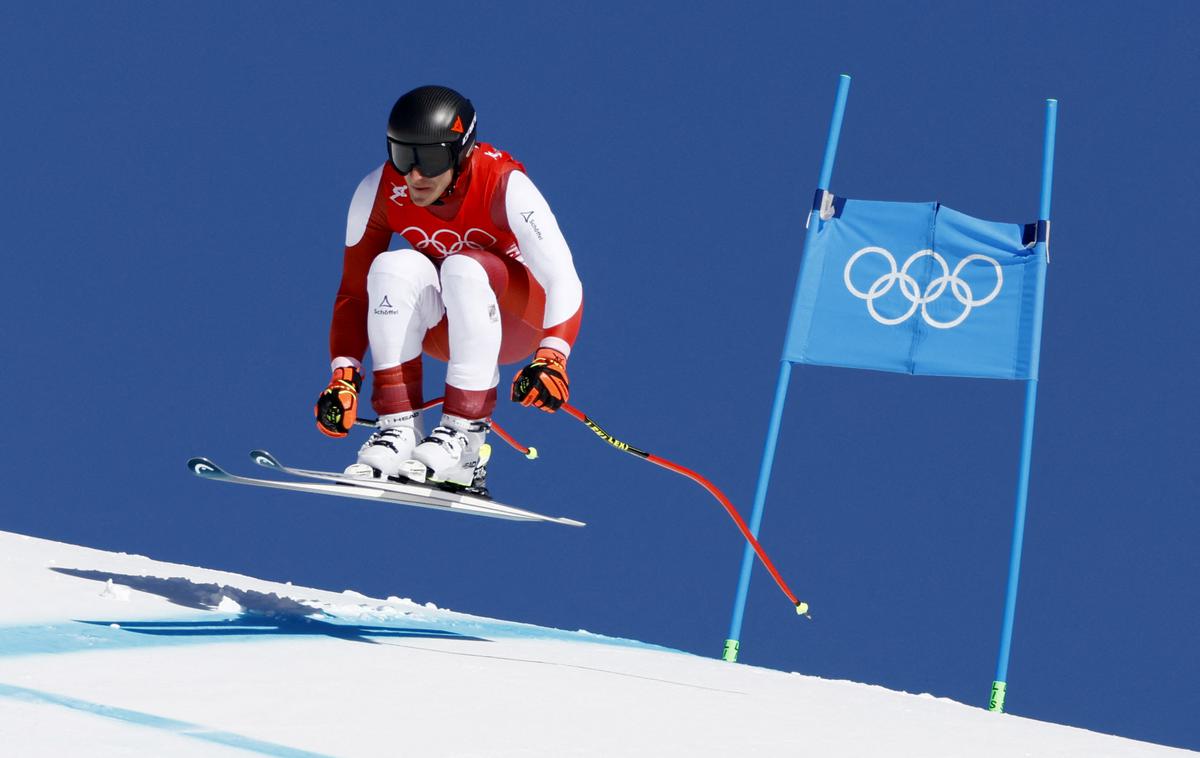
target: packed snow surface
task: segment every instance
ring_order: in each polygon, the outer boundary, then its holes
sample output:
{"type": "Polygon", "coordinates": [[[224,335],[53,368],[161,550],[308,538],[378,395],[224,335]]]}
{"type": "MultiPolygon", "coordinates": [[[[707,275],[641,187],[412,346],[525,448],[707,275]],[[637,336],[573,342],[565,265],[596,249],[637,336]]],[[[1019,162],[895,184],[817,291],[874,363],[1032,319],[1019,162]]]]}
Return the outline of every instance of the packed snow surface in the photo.
{"type": "Polygon", "coordinates": [[[471,616],[395,597],[384,600],[282,584],[0,532],[0,753],[16,756],[210,756],[255,754],[273,756],[721,756],[880,756],[1008,758],[1015,756],[1181,756],[1195,753],[987,711],[948,700],[716,661],[640,643],[471,616]]]}

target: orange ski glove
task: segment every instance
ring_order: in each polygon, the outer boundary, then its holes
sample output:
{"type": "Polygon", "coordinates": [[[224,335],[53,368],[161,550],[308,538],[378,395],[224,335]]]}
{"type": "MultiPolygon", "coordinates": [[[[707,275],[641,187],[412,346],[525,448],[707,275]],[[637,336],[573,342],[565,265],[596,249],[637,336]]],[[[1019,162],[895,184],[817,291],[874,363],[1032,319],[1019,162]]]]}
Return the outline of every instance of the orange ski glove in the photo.
{"type": "Polygon", "coordinates": [[[318,429],[326,435],[337,438],[345,437],[353,426],[357,416],[358,397],[363,381],[361,373],[351,365],[334,370],[329,386],[320,394],[314,410],[318,429]]]}
{"type": "Polygon", "coordinates": [[[514,377],[512,388],[511,399],[525,406],[533,406],[547,412],[557,411],[569,398],[569,387],[566,369],[566,356],[554,349],[542,347],[537,350],[533,361],[514,377]]]}

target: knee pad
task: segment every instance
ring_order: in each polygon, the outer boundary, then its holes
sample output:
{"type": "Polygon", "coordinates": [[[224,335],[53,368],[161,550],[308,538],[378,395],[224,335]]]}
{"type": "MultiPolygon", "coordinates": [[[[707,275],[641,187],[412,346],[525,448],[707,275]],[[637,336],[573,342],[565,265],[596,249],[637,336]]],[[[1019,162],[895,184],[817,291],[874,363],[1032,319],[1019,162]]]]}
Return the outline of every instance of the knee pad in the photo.
{"type": "Polygon", "coordinates": [[[482,283],[490,290],[492,289],[487,272],[483,266],[471,256],[465,255],[452,255],[442,262],[441,271],[441,278],[444,280],[448,278],[457,278],[468,281],[482,283]]]}
{"type": "Polygon", "coordinates": [[[372,280],[379,280],[385,277],[398,279],[405,283],[411,284],[414,290],[429,286],[438,288],[438,275],[434,264],[425,256],[412,249],[403,249],[383,252],[374,259],[368,273],[368,289],[371,289],[372,280]]]}

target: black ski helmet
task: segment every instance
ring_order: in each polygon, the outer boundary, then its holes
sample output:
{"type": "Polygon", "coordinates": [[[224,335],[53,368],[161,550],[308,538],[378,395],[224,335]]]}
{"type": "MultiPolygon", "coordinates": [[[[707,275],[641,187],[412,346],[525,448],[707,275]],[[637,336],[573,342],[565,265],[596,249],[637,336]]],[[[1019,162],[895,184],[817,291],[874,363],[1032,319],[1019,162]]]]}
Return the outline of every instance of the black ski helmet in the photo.
{"type": "Polygon", "coordinates": [[[476,140],[476,112],[470,101],[455,90],[443,86],[429,85],[416,88],[397,99],[390,113],[387,132],[390,159],[394,167],[402,173],[407,173],[417,164],[425,175],[437,175],[452,167],[454,171],[451,190],[476,140]],[[426,167],[442,169],[425,172],[426,167]]]}

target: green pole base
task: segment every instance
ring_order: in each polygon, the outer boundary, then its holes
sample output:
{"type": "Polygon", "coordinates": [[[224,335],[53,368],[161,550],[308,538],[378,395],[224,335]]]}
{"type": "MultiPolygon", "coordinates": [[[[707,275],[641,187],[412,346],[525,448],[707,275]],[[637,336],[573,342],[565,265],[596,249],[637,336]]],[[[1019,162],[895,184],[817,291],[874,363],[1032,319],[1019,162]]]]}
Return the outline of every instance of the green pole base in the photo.
{"type": "Polygon", "coordinates": [[[1006,696],[1006,682],[994,681],[992,685],[991,696],[989,702],[989,711],[1003,714],[1006,696]]]}
{"type": "Polygon", "coordinates": [[[740,645],[739,641],[734,639],[727,639],[725,642],[723,652],[722,659],[731,663],[736,662],[740,645]]]}

